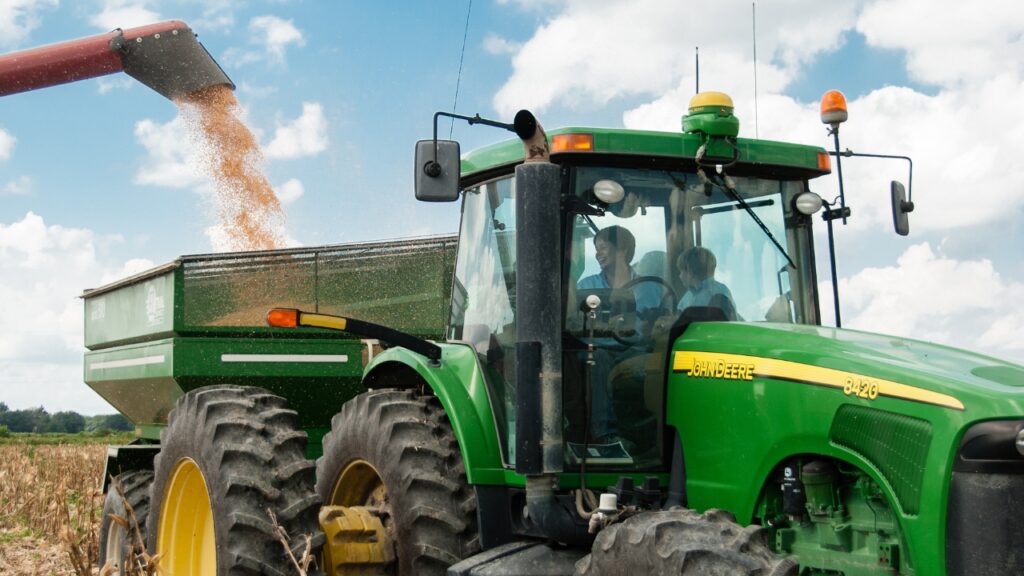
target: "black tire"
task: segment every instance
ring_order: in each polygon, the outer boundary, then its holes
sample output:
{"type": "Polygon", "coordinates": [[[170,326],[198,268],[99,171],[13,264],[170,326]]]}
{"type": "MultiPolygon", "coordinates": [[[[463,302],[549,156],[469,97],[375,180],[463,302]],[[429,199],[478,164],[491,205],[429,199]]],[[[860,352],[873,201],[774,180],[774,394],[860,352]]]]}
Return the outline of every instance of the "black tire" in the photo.
{"type": "Polygon", "coordinates": [[[799,567],[792,559],[776,557],[768,548],[764,530],[758,526],[740,527],[730,513],[719,510],[710,510],[701,515],[685,508],[667,511],[645,512],[608,527],[600,532],[592,548],[592,553],[576,563],[576,573],[581,575],[640,574],[673,574],[709,576],[796,576],[799,567]]]}
{"type": "MultiPolygon", "coordinates": [[[[169,508],[167,519],[161,517],[165,497],[174,472],[181,466],[198,468],[205,483],[213,525],[217,576],[262,574],[280,576],[296,574],[267,512],[272,511],[289,536],[292,555],[300,559],[305,545],[305,535],[312,535],[313,553],[318,554],[323,538],[318,521],[319,499],[314,492],[315,464],[305,458],[306,434],[295,430],[296,412],[287,409],[285,400],[258,388],[225,385],[196,389],[179,399],[169,415],[167,428],[161,433],[161,450],[154,460],[155,473],[150,496],[150,520],[147,524],[147,543],[152,554],[157,553],[158,532],[165,521],[173,530],[174,508],[169,508]]],[[[162,567],[174,566],[174,559],[165,554],[159,560],[162,567]]]]}
{"type": "Polygon", "coordinates": [[[350,400],[332,420],[332,429],[323,439],[324,456],[317,461],[317,492],[325,505],[359,506],[362,502],[345,502],[334,493],[343,472],[352,462],[365,461],[376,470],[387,494],[386,503],[379,515],[385,527],[395,562],[382,568],[388,573],[403,575],[444,575],[449,566],[479,551],[475,495],[468,485],[458,444],[444,411],[436,397],[422,396],[411,390],[379,390],[365,393],[350,400]]]}
{"type": "Polygon", "coordinates": [[[115,478],[116,482],[120,483],[123,495],[118,491],[114,482],[110,484],[105,499],[100,520],[98,565],[102,569],[109,561],[118,576],[129,574],[128,561],[134,557],[140,557],[145,549],[143,542],[139,542],[139,538],[145,538],[147,520],[149,509],[149,494],[154,472],[147,470],[123,472],[115,478]],[[131,508],[138,528],[137,533],[125,505],[126,501],[131,508]],[[119,522],[112,520],[113,515],[125,520],[128,524],[127,531],[119,522]]]}

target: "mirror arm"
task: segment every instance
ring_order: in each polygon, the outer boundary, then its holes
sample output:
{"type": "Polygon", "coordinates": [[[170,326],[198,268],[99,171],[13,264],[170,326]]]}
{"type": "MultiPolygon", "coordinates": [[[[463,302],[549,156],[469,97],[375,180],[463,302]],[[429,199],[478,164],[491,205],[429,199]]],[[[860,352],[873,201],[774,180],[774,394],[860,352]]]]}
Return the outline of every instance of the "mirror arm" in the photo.
{"type": "Polygon", "coordinates": [[[912,190],[913,162],[909,156],[895,155],[889,155],[862,153],[856,153],[847,148],[847,149],[841,152],[830,151],[827,153],[831,156],[880,158],[885,159],[891,159],[906,160],[909,165],[907,194],[908,196],[905,207],[907,212],[913,211],[912,190]]]}
{"type": "Polygon", "coordinates": [[[505,129],[510,131],[515,132],[515,127],[511,124],[496,121],[483,118],[478,114],[471,116],[467,116],[439,111],[434,114],[433,123],[434,158],[432,162],[427,164],[424,168],[428,176],[435,177],[439,176],[441,172],[441,167],[437,162],[438,120],[441,116],[457,119],[466,120],[470,125],[477,124],[481,124],[505,129]]]}

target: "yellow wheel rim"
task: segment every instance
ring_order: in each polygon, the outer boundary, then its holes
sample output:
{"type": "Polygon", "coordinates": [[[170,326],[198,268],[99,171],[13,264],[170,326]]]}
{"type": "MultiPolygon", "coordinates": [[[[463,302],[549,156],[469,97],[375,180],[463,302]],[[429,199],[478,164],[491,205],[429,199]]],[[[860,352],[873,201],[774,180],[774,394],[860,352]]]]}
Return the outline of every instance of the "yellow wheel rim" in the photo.
{"type": "Polygon", "coordinates": [[[345,467],[335,483],[330,502],[331,505],[348,506],[383,507],[386,505],[387,491],[378,471],[368,462],[360,458],[351,462],[345,467]]]}
{"type": "Polygon", "coordinates": [[[369,462],[360,459],[349,463],[342,471],[335,483],[329,500],[321,510],[319,516],[321,527],[326,536],[323,563],[326,572],[331,576],[346,576],[350,574],[393,574],[395,560],[393,539],[383,520],[390,516],[390,506],[387,500],[387,490],[378,472],[369,462]]]}
{"type": "Polygon", "coordinates": [[[156,551],[159,556],[160,575],[168,576],[216,576],[216,554],[213,515],[205,479],[196,463],[186,457],[177,463],[164,494],[159,522],[156,551]]]}

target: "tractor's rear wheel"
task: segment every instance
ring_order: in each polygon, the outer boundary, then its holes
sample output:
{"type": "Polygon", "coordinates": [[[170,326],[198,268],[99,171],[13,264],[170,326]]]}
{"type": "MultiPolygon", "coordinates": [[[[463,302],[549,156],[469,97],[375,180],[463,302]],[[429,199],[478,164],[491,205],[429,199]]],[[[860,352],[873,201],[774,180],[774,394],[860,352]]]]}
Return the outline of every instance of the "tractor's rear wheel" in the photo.
{"type": "Polygon", "coordinates": [[[139,538],[145,538],[145,533],[149,507],[149,492],[153,477],[152,471],[142,470],[122,473],[110,485],[104,502],[99,531],[99,549],[98,562],[101,569],[108,564],[115,570],[114,574],[119,576],[132,573],[128,564],[134,558],[140,558],[145,549],[144,543],[139,538]],[[133,511],[128,513],[128,506],[133,511]],[[122,490],[116,489],[119,484],[122,490]]]}
{"type": "Polygon", "coordinates": [[[448,566],[479,551],[475,496],[468,486],[458,444],[438,399],[407,390],[381,390],[364,393],[350,400],[332,420],[332,430],[323,439],[324,456],[317,461],[317,491],[325,505],[320,519],[327,536],[324,554],[326,571],[333,576],[351,573],[373,573],[399,575],[444,575],[448,566]]]}
{"type": "Polygon", "coordinates": [[[150,499],[150,519],[147,525],[147,541],[152,552],[157,555],[161,574],[203,576],[249,575],[256,574],[282,576],[296,573],[271,518],[271,511],[290,538],[290,550],[297,559],[302,556],[306,535],[311,535],[314,553],[318,552],[323,539],[316,520],[320,501],[313,490],[315,477],[314,464],[304,458],[306,435],[295,430],[296,412],[287,409],[285,400],[261,389],[236,386],[214,386],[191,391],[178,400],[161,435],[161,450],[154,460],[155,470],[150,499]]]}
{"type": "Polygon", "coordinates": [[[591,553],[576,564],[576,573],[584,575],[605,575],[630,573],[647,574],[671,574],[693,576],[796,576],[799,567],[792,559],[776,557],[768,547],[763,529],[755,526],[745,528],[738,525],[732,515],[720,510],[711,510],[701,514],[685,509],[666,511],[644,512],[609,527],[600,532],[593,545],[591,553]]]}

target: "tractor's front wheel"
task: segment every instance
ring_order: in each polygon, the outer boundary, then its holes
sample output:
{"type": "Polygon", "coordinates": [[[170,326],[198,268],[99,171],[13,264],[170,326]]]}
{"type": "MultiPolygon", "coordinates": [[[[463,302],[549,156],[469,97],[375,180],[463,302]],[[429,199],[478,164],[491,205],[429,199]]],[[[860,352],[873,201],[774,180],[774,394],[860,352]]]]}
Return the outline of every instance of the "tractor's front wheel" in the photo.
{"type": "Polygon", "coordinates": [[[101,570],[108,565],[115,570],[114,574],[119,576],[136,573],[130,566],[133,562],[141,559],[145,546],[143,540],[148,516],[150,487],[153,477],[152,470],[139,470],[122,473],[110,485],[104,502],[99,530],[99,549],[98,562],[101,570]]]}
{"type": "Polygon", "coordinates": [[[401,575],[444,575],[448,566],[479,551],[475,498],[467,483],[458,444],[438,399],[408,390],[382,390],[368,392],[349,400],[332,421],[332,430],[323,439],[324,456],[317,461],[317,490],[325,506],[320,519],[327,538],[324,550],[325,567],[329,574],[367,573],[401,575]]]}
{"type": "Polygon", "coordinates": [[[189,392],[179,400],[169,415],[168,427],[161,434],[161,450],[154,462],[155,470],[151,493],[147,540],[152,553],[156,554],[162,575],[216,576],[261,574],[282,576],[296,573],[274,521],[290,536],[290,551],[296,559],[302,556],[306,534],[312,537],[313,553],[318,552],[323,539],[316,520],[319,501],[314,491],[314,464],[304,458],[306,435],[295,430],[296,412],[287,409],[285,400],[261,389],[236,386],[213,386],[189,392]]]}
{"type": "Polygon", "coordinates": [[[702,514],[684,508],[667,511],[644,512],[609,527],[600,532],[593,545],[591,553],[576,563],[576,574],[593,576],[633,573],[642,574],[667,574],[693,576],[797,576],[798,566],[792,559],[776,557],[767,546],[764,529],[756,526],[740,527],[730,513],[719,510],[710,510],[702,514]]]}

